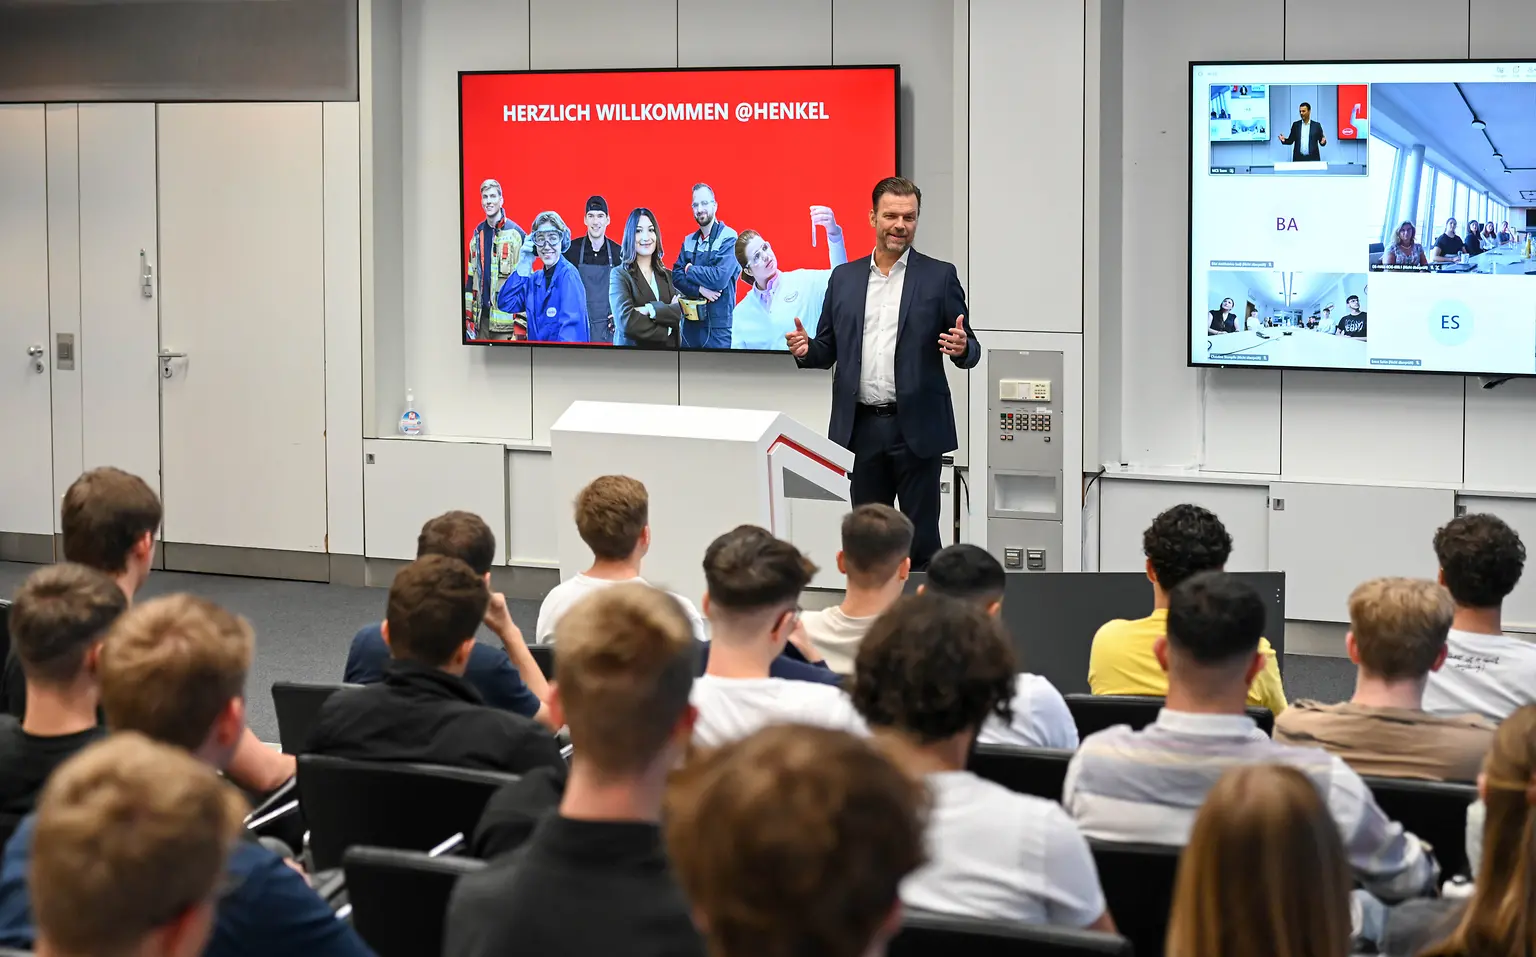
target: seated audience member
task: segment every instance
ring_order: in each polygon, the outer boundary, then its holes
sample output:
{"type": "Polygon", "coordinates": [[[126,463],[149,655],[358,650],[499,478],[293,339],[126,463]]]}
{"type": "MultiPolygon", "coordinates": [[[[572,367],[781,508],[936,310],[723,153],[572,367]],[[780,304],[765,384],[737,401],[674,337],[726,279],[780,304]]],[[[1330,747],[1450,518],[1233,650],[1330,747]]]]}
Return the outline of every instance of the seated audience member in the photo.
{"type": "MultiPolygon", "coordinates": [[[[463,678],[480,693],[486,703],[548,724],[547,712],[540,709],[548,693],[547,683],[507,609],[505,595],[493,592],[483,622],[502,642],[502,650],[478,643],[473,645],[463,678]]],[[[438,555],[456,558],[484,577],[488,589],[496,548],[495,534],[478,515],[464,511],[451,511],[425,522],[418,537],[417,556],[438,555]]],[[[359,631],[353,638],[346,661],[343,680],[350,683],[373,684],[382,681],[392,658],[383,637],[381,624],[372,624],[359,631]]]]}
{"type": "MultiPolygon", "coordinates": [[[[977,743],[1068,749],[1076,749],[1079,732],[1062,695],[1047,678],[1022,671],[1015,675],[1010,719],[1006,720],[995,715],[988,716],[980,731],[977,743]]],[[[918,588],[920,594],[933,593],[973,604],[995,619],[1000,616],[1006,581],[1006,572],[994,556],[980,546],[962,543],[945,547],[934,555],[927,569],[927,582],[918,588]]]]}
{"type": "Polygon", "coordinates": [[[1437,531],[1433,544],[1440,565],[1439,580],[1447,588],[1455,604],[1455,615],[1447,640],[1447,657],[1444,667],[1431,674],[1424,695],[1424,709],[1435,714],[1448,715],[1475,712],[1497,722],[1523,705],[1536,703],[1536,644],[1502,633],[1502,604],[1521,579],[1526,552],[1518,534],[1499,518],[1490,514],[1470,514],[1457,517],[1437,531]]]}
{"type": "Polygon", "coordinates": [[[1471,896],[1408,902],[1394,909],[1388,919],[1381,952],[1397,957],[1472,957],[1476,955],[1522,955],[1532,953],[1536,891],[1536,760],[1536,706],[1524,705],[1499,725],[1477,784],[1485,814],[1481,839],[1483,854],[1473,858],[1475,882],[1471,896]]]}
{"type": "Polygon", "coordinates": [[[126,731],[89,748],[63,766],[46,790],[38,811],[29,879],[37,923],[37,953],[46,957],[198,957],[208,943],[229,858],[243,832],[244,803],[212,770],[183,751],[126,731]]]}
{"type": "Polygon", "coordinates": [[[969,604],[932,594],[903,597],[875,623],[859,652],[852,692],[854,703],[876,737],[902,768],[926,781],[933,800],[927,831],[928,863],[906,880],[900,893],[905,906],[934,913],[1113,930],[1089,845],[1057,802],[1013,792],[965,769],[978,731],[988,716],[1007,718],[1015,671],[1013,652],[997,621],[969,604]]]}
{"type": "Polygon", "coordinates": [[[1312,780],[1293,768],[1276,765],[1254,765],[1227,770],[1215,784],[1197,814],[1180,861],[1167,939],[1167,954],[1183,957],[1346,957],[1352,952],[1351,881],[1349,864],[1337,829],[1312,780]]]}
{"type": "Polygon", "coordinates": [[[773,677],[769,669],[797,628],[799,595],[817,569],[792,545],[755,526],[743,525],[716,538],[706,551],[703,563],[707,588],[703,603],[713,633],[706,672],[693,686],[692,701],[699,713],[693,736],[697,744],[713,747],[743,738],[764,725],[795,722],[862,732],[863,726],[844,691],[831,685],[773,677]]]}
{"type": "MultiPolygon", "coordinates": [[[[148,577],[154,560],[155,540],[163,515],[158,495],[140,478],[116,468],[100,467],[81,474],[63,496],[60,518],[64,560],[98,570],[115,580],[130,604],[148,577]]],[[[295,758],[264,745],[247,729],[225,773],[245,790],[260,794],[275,790],[292,777],[296,769],[295,758]]],[[[23,674],[13,655],[7,664],[5,683],[8,711],[20,720],[26,711],[26,689],[23,674]]]]}
{"type": "Polygon", "coordinates": [[[924,862],[925,790],[863,740],[825,728],[782,726],[762,730],[734,747],[717,750],[690,764],[677,778],[668,796],[664,828],[671,859],[713,957],[880,957],[900,927],[902,909],[898,894],[901,882],[924,862]]]}
{"type": "MultiPolygon", "coordinates": [[[[593,553],[594,561],[588,569],[554,587],[542,601],[536,627],[537,642],[548,643],[556,640],[558,623],[565,613],[584,597],[602,588],[621,583],[647,584],[641,576],[642,565],[651,543],[648,492],[642,483],[628,476],[610,475],[596,478],[578,493],[575,503],[575,521],[579,536],[593,553]]],[[[701,641],[707,638],[702,619],[692,602],[682,596],[674,595],[688,614],[695,638],[701,641]]]]}
{"type": "MultiPolygon", "coordinates": [[[[1181,582],[1202,571],[1222,571],[1231,552],[1233,541],[1216,515],[1196,505],[1180,504],[1159,514],[1143,535],[1147,577],[1153,585],[1154,609],[1148,617],[1136,620],[1112,620],[1101,627],[1092,641],[1088,678],[1092,694],[1166,696],[1168,680],[1152,649],[1165,634],[1170,592],[1181,582]]],[[[1248,690],[1247,704],[1265,707],[1278,717],[1287,706],[1275,651],[1266,639],[1259,638],[1259,649],[1265,663],[1248,690]]]]}
{"type": "Polygon", "coordinates": [[[838,606],[804,613],[800,621],[807,637],[834,673],[851,675],[860,644],[876,619],[900,597],[911,568],[910,551],[915,528],[907,517],[889,505],[867,504],[858,506],[842,519],[841,531],[842,548],[837,555],[837,568],[846,578],[846,596],[838,606]]]}
{"type": "Polygon", "coordinates": [[[1349,855],[1356,879],[1383,900],[1400,900],[1432,890],[1439,869],[1420,841],[1385,816],[1362,780],[1341,759],[1322,750],[1284,745],[1265,736],[1245,712],[1247,688],[1268,662],[1259,645],[1265,621],[1265,603],[1251,587],[1224,573],[1206,572],[1183,581],[1169,596],[1166,636],[1155,640],[1154,655],[1168,673],[1167,701],[1155,722],[1139,732],[1122,724],[1084,738],[1067,771],[1063,803],[1087,836],[1098,840],[1185,845],[1195,813],[1220,774],[1231,767],[1269,763],[1287,764],[1307,774],[1324,794],[1349,855]]]}
{"type": "Polygon", "coordinates": [[[113,581],[97,571],[75,564],[47,566],[31,574],[17,591],[9,614],[12,646],[24,672],[28,691],[25,717],[19,722],[9,716],[0,716],[0,814],[23,816],[32,810],[35,798],[52,772],[67,759],[106,733],[98,722],[99,687],[96,666],[100,642],[107,629],[127,607],[126,597],[113,581]]]}
{"type": "MultiPolygon", "coordinates": [[[[248,623],[207,601],[186,595],[173,595],[132,606],[109,631],[99,654],[101,700],[110,730],[137,733],[188,752],[214,769],[226,769],[246,733],[244,689],[253,654],[254,636],[248,623]]],[[[290,957],[367,957],[371,952],[344,921],[339,921],[296,869],[256,842],[241,842],[229,857],[207,957],[281,954],[290,957]]],[[[35,937],[27,876],[34,849],[37,816],[23,821],[0,857],[0,946],[28,947],[35,937]]]]}
{"type": "MultiPolygon", "coordinates": [[[[445,952],[452,957],[489,957],[512,953],[581,957],[597,954],[703,955],[703,946],[691,922],[688,904],[671,874],[662,843],[660,815],[667,778],[686,753],[692,733],[693,630],[683,606],[665,592],[633,583],[602,590],[578,602],[563,615],[556,632],[560,645],[552,710],[569,728],[574,746],[570,775],[557,813],[543,818],[523,847],[458,882],[449,911],[445,952]]],[[[524,784],[503,787],[499,799],[524,784]]]]}
{"type": "Polygon", "coordinates": [[[1340,757],[1360,774],[1442,781],[1472,782],[1476,778],[1496,726],[1479,715],[1435,716],[1423,711],[1422,700],[1427,677],[1442,666],[1446,655],[1446,637],[1454,612],[1451,598],[1439,584],[1425,580],[1386,578],[1363,583],[1349,596],[1350,630],[1345,640],[1350,659],[1358,666],[1356,691],[1350,701],[1332,705],[1311,701],[1299,701],[1275,722],[1275,739],[1284,743],[1320,747],[1340,757]]]}
{"type": "Polygon", "coordinates": [[[381,632],[393,656],[382,683],[339,691],[328,698],[320,710],[305,751],[353,760],[416,762],[513,773],[563,765],[556,742],[549,730],[518,714],[488,706],[463,676],[475,642],[475,630],[483,619],[490,599],[484,577],[456,558],[426,554],[398,572],[389,591],[387,617],[381,632]]]}

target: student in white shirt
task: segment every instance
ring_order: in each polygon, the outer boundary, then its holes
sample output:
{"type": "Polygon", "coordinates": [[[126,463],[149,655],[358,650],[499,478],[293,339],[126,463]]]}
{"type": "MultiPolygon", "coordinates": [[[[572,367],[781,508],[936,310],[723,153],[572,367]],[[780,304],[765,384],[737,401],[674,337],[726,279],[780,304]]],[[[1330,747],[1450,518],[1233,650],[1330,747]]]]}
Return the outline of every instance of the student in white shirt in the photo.
{"type": "Polygon", "coordinates": [[[978,918],[1114,930],[1088,844],[1066,812],[1054,801],[1017,793],[966,770],[967,760],[982,722],[995,714],[1006,718],[1013,692],[1014,654],[997,620],[972,604],[932,594],[903,597],[875,623],[859,652],[852,692],[854,703],[876,737],[901,766],[927,782],[933,802],[927,831],[929,862],[903,882],[901,897],[906,906],[923,911],[978,918]]]}
{"type": "Polygon", "coordinates": [[[1502,633],[1502,603],[1520,581],[1526,553],[1518,534],[1499,518],[1490,514],[1469,514],[1455,518],[1436,532],[1433,545],[1440,565],[1439,580],[1448,590],[1455,604],[1455,613],[1447,641],[1448,654],[1443,667],[1430,675],[1423,699],[1424,710],[1441,715],[1475,712],[1498,722],[1523,705],[1536,703],[1536,644],[1502,633]]]}
{"type": "Polygon", "coordinates": [[[865,729],[846,694],[834,685],[772,677],[769,670],[798,626],[800,593],[816,571],[815,566],[791,544],[758,527],[745,524],[716,538],[706,551],[703,563],[707,588],[702,605],[711,625],[712,638],[706,673],[695,682],[691,699],[698,712],[694,733],[695,744],[712,747],[741,739],[770,724],[801,723],[860,733],[865,729]]]}
{"type": "Polygon", "coordinates": [[[876,503],[860,505],[843,518],[841,529],[842,548],[837,555],[837,569],[846,576],[846,594],[839,606],[805,613],[800,620],[808,639],[833,671],[844,675],[851,674],[860,643],[878,616],[900,597],[911,570],[910,550],[915,528],[907,517],[891,506],[876,503]]]}
{"type": "MultiPolygon", "coordinates": [[[[1061,693],[1043,676],[1020,671],[1015,677],[1011,721],[989,715],[981,729],[977,743],[1065,749],[1072,750],[1078,746],[1079,738],[1075,723],[1061,693]]],[[[993,555],[978,546],[963,543],[946,547],[935,554],[927,570],[927,583],[918,587],[919,594],[934,593],[971,603],[996,619],[1000,615],[1007,574],[993,555]]]]}
{"type": "MultiPolygon", "coordinates": [[[[562,616],[582,598],[605,587],[626,582],[647,583],[641,576],[641,567],[651,541],[651,530],[648,524],[648,493],[642,482],[627,476],[612,475],[596,478],[579,492],[575,504],[575,519],[579,535],[595,556],[591,567],[552,589],[542,602],[536,626],[537,642],[554,642],[556,626],[562,616]]],[[[708,640],[702,618],[691,601],[674,593],[690,620],[697,640],[708,640]]]]}

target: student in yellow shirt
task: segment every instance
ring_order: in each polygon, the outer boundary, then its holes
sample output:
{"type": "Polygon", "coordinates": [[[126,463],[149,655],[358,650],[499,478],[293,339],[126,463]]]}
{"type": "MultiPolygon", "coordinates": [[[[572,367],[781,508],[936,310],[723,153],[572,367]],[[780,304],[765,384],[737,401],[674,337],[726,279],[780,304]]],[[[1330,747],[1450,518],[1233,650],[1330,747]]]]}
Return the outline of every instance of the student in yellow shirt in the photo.
{"type": "MultiPolygon", "coordinates": [[[[1154,589],[1154,609],[1148,617],[1135,620],[1116,619],[1105,623],[1096,634],[1091,647],[1088,680],[1092,694],[1166,696],[1168,688],[1167,676],[1153,654],[1153,644],[1166,633],[1169,591],[1198,572],[1223,569],[1231,551],[1231,537],[1214,513],[1195,505],[1179,504],[1158,515],[1143,536],[1147,575],[1154,589]]],[[[1277,717],[1287,706],[1275,651],[1266,638],[1260,638],[1259,649],[1267,661],[1248,689],[1247,704],[1269,708],[1277,717]]]]}

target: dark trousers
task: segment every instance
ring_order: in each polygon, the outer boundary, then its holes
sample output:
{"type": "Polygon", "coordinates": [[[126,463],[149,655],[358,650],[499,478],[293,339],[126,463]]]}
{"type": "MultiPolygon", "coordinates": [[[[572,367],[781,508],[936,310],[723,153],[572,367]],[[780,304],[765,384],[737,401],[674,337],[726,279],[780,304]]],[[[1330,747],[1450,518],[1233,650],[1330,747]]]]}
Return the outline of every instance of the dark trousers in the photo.
{"type": "Polygon", "coordinates": [[[913,522],[915,532],[911,552],[913,571],[925,568],[930,558],[941,546],[939,523],[942,456],[918,457],[911,452],[902,437],[894,414],[882,415],[861,404],[856,410],[851,442],[855,458],[851,481],[852,505],[871,503],[895,505],[913,522]]]}

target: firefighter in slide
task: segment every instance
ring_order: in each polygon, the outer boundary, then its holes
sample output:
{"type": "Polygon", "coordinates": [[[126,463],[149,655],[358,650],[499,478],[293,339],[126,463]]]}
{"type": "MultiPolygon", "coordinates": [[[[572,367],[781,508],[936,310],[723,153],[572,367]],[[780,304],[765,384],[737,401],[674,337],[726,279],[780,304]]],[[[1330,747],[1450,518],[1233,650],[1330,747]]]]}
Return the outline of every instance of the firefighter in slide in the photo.
{"type": "Polygon", "coordinates": [[[465,311],[465,337],[469,339],[526,339],[526,318],[499,310],[496,297],[506,280],[515,271],[526,237],[525,230],[505,216],[503,205],[503,189],[496,179],[487,179],[481,184],[480,193],[485,219],[477,224],[471,240],[464,291],[465,311]]]}

